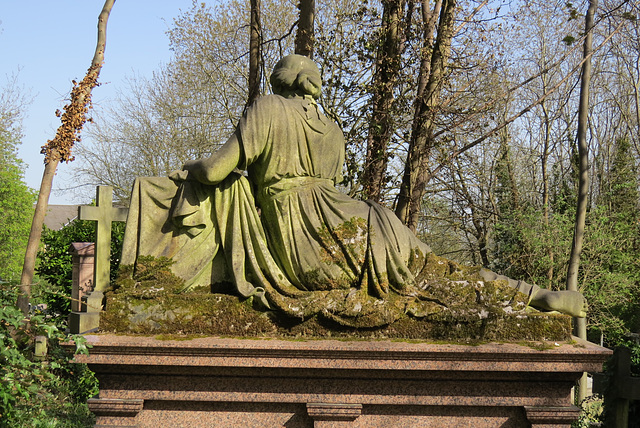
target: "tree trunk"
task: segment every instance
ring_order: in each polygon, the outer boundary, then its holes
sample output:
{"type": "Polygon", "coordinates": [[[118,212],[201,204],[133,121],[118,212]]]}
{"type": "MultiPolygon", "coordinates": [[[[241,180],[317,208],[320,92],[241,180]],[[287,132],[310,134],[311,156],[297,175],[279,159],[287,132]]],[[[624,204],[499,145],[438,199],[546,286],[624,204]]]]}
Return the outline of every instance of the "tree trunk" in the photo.
{"type": "Polygon", "coordinates": [[[367,151],[362,178],[364,197],[379,202],[384,184],[388,159],[387,148],[394,131],[393,112],[394,90],[396,86],[400,70],[402,49],[405,34],[402,30],[404,5],[404,0],[387,0],[383,2],[383,10],[381,39],[377,53],[373,82],[372,112],[367,139],[367,151]]]}
{"type": "MultiPolygon", "coordinates": [[[[583,57],[587,60],[583,62],[582,70],[578,119],[577,141],[579,156],[579,179],[578,198],[572,247],[569,263],[566,286],[567,290],[577,290],[579,264],[582,247],[586,215],[589,184],[587,134],[589,102],[589,89],[591,74],[592,30],[594,22],[594,17],[597,6],[597,0],[590,0],[585,20],[585,34],[583,57]]],[[[577,318],[574,327],[574,334],[581,338],[586,339],[586,318],[577,318]]],[[[587,387],[585,373],[580,380],[577,395],[577,402],[581,401],[586,397],[587,387]]]]}
{"type": "Polygon", "coordinates": [[[59,161],[72,162],[71,150],[75,141],[79,141],[79,134],[86,120],[86,114],[91,102],[91,91],[97,85],[97,81],[104,59],[104,53],[106,45],[106,28],[109,15],[116,0],[106,0],[98,19],[98,31],[97,44],[92,63],[85,77],[80,83],[75,85],[72,91],[70,103],[64,107],[65,112],[61,116],[62,125],[58,129],[55,137],[43,147],[42,152],[45,156],[45,166],[26,250],[17,305],[26,316],[28,312],[36,259],[53,180],[59,161]]]}
{"type": "MultiPolygon", "coordinates": [[[[456,191],[462,195],[468,208],[468,214],[470,217],[473,228],[468,228],[469,233],[476,239],[477,247],[477,252],[479,255],[482,266],[489,266],[488,241],[488,230],[486,220],[481,218],[480,212],[483,211],[481,206],[478,206],[471,195],[465,181],[465,176],[462,165],[456,161],[457,165],[453,177],[457,176],[457,186],[460,189],[456,191]]],[[[474,265],[476,259],[475,250],[472,250],[474,265]]],[[[468,247],[472,248],[475,246],[471,245],[468,247]]]]}
{"type": "Polygon", "coordinates": [[[589,182],[588,165],[587,128],[589,101],[589,86],[591,74],[591,61],[590,57],[592,46],[592,36],[591,32],[595,11],[597,4],[597,0],[590,0],[586,18],[585,30],[587,34],[584,43],[584,57],[588,59],[583,63],[582,70],[580,95],[578,119],[577,141],[579,157],[579,180],[578,199],[574,230],[574,235],[567,277],[567,290],[577,290],[578,268],[583,239],[587,205],[589,182]]]}
{"type": "MultiPolygon", "coordinates": [[[[433,119],[436,112],[436,106],[444,81],[445,70],[450,56],[451,42],[454,32],[454,20],[456,8],[456,0],[444,0],[441,7],[436,39],[428,66],[424,57],[421,64],[420,74],[428,73],[428,79],[423,93],[417,98],[413,124],[411,138],[396,210],[396,214],[411,230],[415,231],[418,223],[420,204],[427,183],[430,179],[428,161],[429,155],[435,144],[433,136],[433,119]]],[[[425,31],[424,37],[426,42],[430,34],[425,31]]],[[[438,10],[434,8],[435,16],[438,10]]],[[[438,2],[436,8],[440,7],[438,2]]]]}
{"type": "Polygon", "coordinates": [[[509,137],[506,129],[504,129],[500,138],[501,146],[501,152],[502,160],[505,164],[507,171],[509,191],[510,193],[511,210],[516,213],[520,208],[520,197],[515,175],[513,163],[511,156],[510,146],[508,141],[509,137]]]}
{"type": "MultiPolygon", "coordinates": [[[[549,200],[549,188],[548,165],[548,161],[550,154],[551,134],[551,121],[547,107],[546,102],[542,102],[541,107],[543,111],[544,119],[544,131],[543,152],[541,158],[541,168],[543,187],[542,203],[543,205],[543,218],[545,226],[549,227],[549,217],[550,213],[549,200]]],[[[554,275],[554,255],[553,248],[549,245],[547,252],[549,259],[549,264],[546,275],[547,279],[547,287],[551,287],[554,275]]],[[[543,76],[543,92],[546,92],[546,76],[543,76]]]]}
{"type": "Polygon", "coordinates": [[[261,0],[251,0],[250,5],[250,19],[249,64],[248,99],[245,108],[250,106],[260,95],[260,85],[262,76],[261,49],[261,24],[260,20],[261,6],[261,0]]]}
{"type": "Polygon", "coordinates": [[[299,16],[298,27],[295,39],[295,53],[312,58],[314,49],[315,39],[314,34],[315,0],[300,0],[298,7],[300,11],[299,16]]]}

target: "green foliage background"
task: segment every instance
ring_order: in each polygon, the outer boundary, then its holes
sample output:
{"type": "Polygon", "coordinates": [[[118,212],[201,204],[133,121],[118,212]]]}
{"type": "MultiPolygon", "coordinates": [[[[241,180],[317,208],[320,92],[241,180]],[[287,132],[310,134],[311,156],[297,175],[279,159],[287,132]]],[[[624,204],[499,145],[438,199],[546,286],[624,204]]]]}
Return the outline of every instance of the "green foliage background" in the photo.
{"type": "Polygon", "coordinates": [[[20,132],[16,125],[14,116],[0,110],[0,265],[0,280],[10,281],[18,279],[20,275],[33,214],[33,204],[36,199],[36,193],[23,182],[24,164],[17,156],[17,147],[20,143],[20,132]]]}
{"type": "MultiPolygon", "coordinates": [[[[75,219],[71,223],[59,230],[44,229],[41,241],[43,245],[38,254],[38,265],[36,269],[37,276],[45,281],[35,288],[34,293],[39,301],[47,304],[48,312],[52,315],[56,315],[65,320],[70,310],[70,300],[72,284],[72,257],[69,251],[71,244],[75,242],[94,242],[95,238],[96,222],[75,219]]],[[[113,222],[112,227],[111,254],[111,280],[115,279],[120,260],[125,223],[121,222],[113,222]]]]}
{"type": "MultiPolygon", "coordinates": [[[[87,408],[86,400],[98,392],[97,379],[85,365],[72,363],[73,353],[60,344],[74,340],[77,352],[88,352],[83,336],[69,336],[64,332],[69,312],[72,278],[72,258],[68,250],[72,242],[93,242],[95,233],[95,222],[75,220],[60,230],[45,229],[42,238],[43,245],[38,257],[38,279],[33,291],[32,303],[47,303],[46,312],[34,312],[26,320],[22,313],[15,305],[18,287],[15,282],[0,283],[0,428],[37,427],[85,427],[94,425],[94,417],[87,408]],[[50,347],[45,358],[37,358],[34,354],[36,336],[45,336],[50,347]]],[[[116,274],[121,250],[125,224],[115,223],[112,240],[112,275],[116,274]]]]}

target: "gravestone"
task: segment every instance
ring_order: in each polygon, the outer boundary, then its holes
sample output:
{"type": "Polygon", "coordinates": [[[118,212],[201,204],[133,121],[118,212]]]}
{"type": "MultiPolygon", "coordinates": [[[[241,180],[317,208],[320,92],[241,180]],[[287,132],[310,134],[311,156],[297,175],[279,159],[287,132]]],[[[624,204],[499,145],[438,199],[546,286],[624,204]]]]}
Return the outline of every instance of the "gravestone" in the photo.
{"type": "Polygon", "coordinates": [[[86,304],[84,308],[81,300],[93,290],[94,268],[95,244],[90,242],[77,242],[71,244],[69,251],[72,256],[73,267],[72,270],[72,293],[71,308],[72,312],[77,312],[86,311],[86,304]]]}
{"type": "MultiPolygon", "coordinates": [[[[89,365],[100,382],[100,396],[88,401],[100,427],[217,426],[284,426],[288,428],[461,426],[468,427],[569,427],[580,411],[571,401],[571,388],[584,371],[598,371],[610,351],[569,336],[569,315],[585,316],[585,301],[578,292],[547,290],[476,267],[464,266],[437,256],[387,208],[351,198],[334,187],[341,179],[345,142],[340,128],[322,113],[315,101],[320,95],[322,76],[309,58],[291,54],[278,62],[271,77],[274,93],[255,102],[241,120],[235,133],[212,158],[190,161],[167,177],[137,178],[132,195],[131,220],[127,223],[121,273],[112,290],[96,280],[96,293],[107,292],[107,309],[98,334],[86,336],[92,352],[75,360],[89,365]],[[529,314],[527,306],[564,312],[556,321],[567,326],[556,337],[547,322],[531,330],[529,320],[554,314],[529,314]],[[225,275],[216,275],[215,256],[223,258],[225,275]],[[514,335],[492,335],[495,326],[514,335]]],[[[101,209],[81,211],[108,228],[116,216],[107,200],[98,199],[101,209]]],[[[101,244],[99,236],[96,258],[102,260],[101,244]]]]}
{"type": "MultiPolygon", "coordinates": [[[[95,330],[99,327],[100,313],[103,307],[104,291],[109,287],[110,269],[110,257],[112,222],[117,221],[125,221],[129,209],[112,206],[112,196],[113,190],[111,186],[97,186],[96,193],[96,206],[80,206],[78,212],[79,219],[97,222],[94,248],[92,272],[93,271],[92,291],[80,298],[80,290],[81,284],[86,284],[86,276],[89,268],[88,249],[77,251],[78,263],[77,278],[74,278],[74,284],[78,281],[78,296],[72,295],[81,304],[70,314],[69,325],[71,333],[80,334],[95,330]]],[[[74,261],[74,274],[76,272],[74,261]]]]}
{"type": "Polygon", "coordinates": [[[631,371],[631,352],[629,348],[623,347],[619,347],[615,351],[612,359],[609,364],[608,373],[597,373],[593,375],[594,383],[593,388],[594,392],[604,395],[606,400],[611,403],[614,410],[615,418],[615,425],[611,428],[627,428],[629,425],[629,414],[630,402],[640,400],[640,377],[632,376],[631,371]]]}

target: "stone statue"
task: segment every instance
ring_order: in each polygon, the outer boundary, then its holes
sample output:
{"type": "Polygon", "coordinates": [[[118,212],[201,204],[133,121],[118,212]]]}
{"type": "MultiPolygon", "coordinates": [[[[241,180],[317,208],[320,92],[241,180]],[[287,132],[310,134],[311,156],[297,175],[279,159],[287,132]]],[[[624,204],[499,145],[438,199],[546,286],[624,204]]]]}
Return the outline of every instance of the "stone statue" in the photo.
{"type": "Polygon", "coordinates": [[[267,308],[301,319],[319,315],[348,326],[373,327],[390,323],[406,312],[418,317],[428,314],[435,298],[429,293],[430,285],[438,281],[505,281],[527,295],[533,307],[584,317],[586,305],[580,293],[567,291],[553,292],[476,267],[466,267],[436,256],[389,210],[375,203],[355,200],[337,190],[335,184],[340,182],[344,156],[344,137],[338,126],[321,113],[316,103],[321,91],[321,77],[315,63],[303,56],[289,55],[278,61],[270,80],[275,94],[261,97],[248,110],[227,142],[209,158],[190,161],[167,177],[139,178],[134,186],[121,264],[133,264],[140,255],[163,256],[173,259],[172,271],[186,281],[184,291],[205,287],[253,298],[267,308]]]}

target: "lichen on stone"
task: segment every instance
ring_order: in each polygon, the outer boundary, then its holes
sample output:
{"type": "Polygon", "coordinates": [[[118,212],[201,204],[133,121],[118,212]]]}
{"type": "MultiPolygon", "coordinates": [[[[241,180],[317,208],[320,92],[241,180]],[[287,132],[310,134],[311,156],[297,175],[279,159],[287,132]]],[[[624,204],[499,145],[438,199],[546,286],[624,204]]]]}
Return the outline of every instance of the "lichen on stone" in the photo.
{"type": "MultiPolygon", "coordinates": [[[[527,297],[507,285],[505,281],[481,281],[473,268],[460,269],[429,254],[421,257],[431,258],[431,268],[422,277],[426,297],[416,298],[389,293],[387,299],[377,299],[354,287],[345,294],[343,290],[329,290],[313,294],[320,299],[305,301],[304,296],[298,303],[300,312],[318,313],[312,316],[288,316],[282,312],[256,310],[251,299],[243,299],[230,294],[213,293],[204,287],[181,294],[184,282],[170,272],[171,260],[164,258],[140,257],[135,267],[123,266],[111,290],[106,293],[106,309],[101,316],[100,331],[130,334],[199,335],[244,337],[385,339],[469,341],[564,341],[570,339],[570,318],[563,315],[543,313],[527,309],[527,297]],[[350,316],[335,316],[336,312],[350,316]]],[[[296,309],[291,307],[290,313],[296,313],[296,309]]]]}

